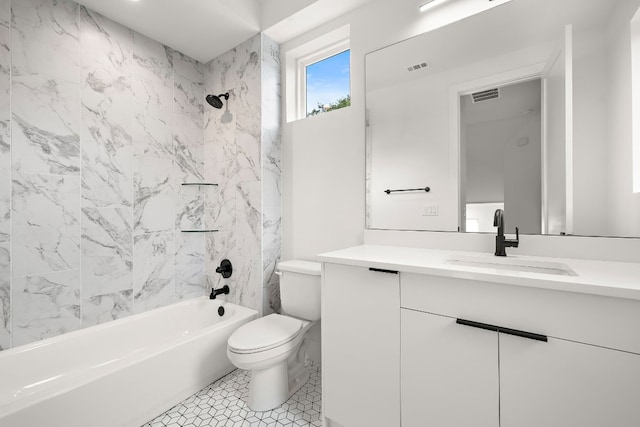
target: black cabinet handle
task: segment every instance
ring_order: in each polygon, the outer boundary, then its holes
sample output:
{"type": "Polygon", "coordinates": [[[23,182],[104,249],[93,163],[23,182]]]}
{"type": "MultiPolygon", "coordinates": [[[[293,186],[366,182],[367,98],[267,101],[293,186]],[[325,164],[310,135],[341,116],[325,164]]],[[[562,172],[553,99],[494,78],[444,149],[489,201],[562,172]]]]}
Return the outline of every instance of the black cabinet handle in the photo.
{"type": "Polygon", "coordinates": [[[461,325],[473,327],[492,331],[520,337],[544,342],[548,342],[548,337],[546,336],[529,332],[512,329],[473,321],[457,318],[456,323],[461,325]]]}
{"type": "Polygon", "coordinates": [[[507,328],[499,327],[498,332],[511,335],[520,337],[534,340],[544,342],[548,342],[548,337],[543,335],[529,332],[523,331],[507,328]]]}
{"type": "Polygon", "coordinates": [[[369,271],[386,273],[393,274],[398,274],[398,271],[392,270],[383,269],[373,268],[369,268],[369,271]]]}
{"type": "Polygon", "coordinates": [[[457,318],[456,323],[462,325],[481,329],[488,330],[496,332],[498,331],[498,327],[493,325],[462,319],[458,319],[457,318]]]}

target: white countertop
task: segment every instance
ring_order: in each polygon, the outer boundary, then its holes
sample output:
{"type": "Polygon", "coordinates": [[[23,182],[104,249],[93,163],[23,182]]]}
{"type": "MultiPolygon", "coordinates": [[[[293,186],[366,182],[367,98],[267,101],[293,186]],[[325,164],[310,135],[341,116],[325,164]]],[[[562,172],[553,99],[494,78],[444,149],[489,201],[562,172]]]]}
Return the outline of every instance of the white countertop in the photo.
{"type": "Polygon", "coordinates": [[[501,257],[496,257],[491,253],[439,250],[392,246],[362,245],[317,255],[317,259],[322,262],[376,268],[431,275],[547,289],[640,300],[640,264],[616,262],[508,255],[506,261],[501,257]],[[470,257],[495,262],[547,263],[569,267],[577,275],[569,276],[520,271],[496,269],[484,266],[478,267],[451,264],[446,261],[458,258],[465,259],[470,257]]]}

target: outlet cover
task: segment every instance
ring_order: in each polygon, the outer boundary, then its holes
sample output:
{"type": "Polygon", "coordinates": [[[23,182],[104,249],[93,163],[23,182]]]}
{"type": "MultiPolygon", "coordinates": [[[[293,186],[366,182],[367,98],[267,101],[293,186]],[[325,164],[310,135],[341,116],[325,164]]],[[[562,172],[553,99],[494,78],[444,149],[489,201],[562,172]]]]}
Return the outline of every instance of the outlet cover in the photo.
{"type": "Polygon", "coordinates": [[[439,206],[437,205],[424,206],[422,215],[425,216],[438,216],[439,214],[439,206]]]}

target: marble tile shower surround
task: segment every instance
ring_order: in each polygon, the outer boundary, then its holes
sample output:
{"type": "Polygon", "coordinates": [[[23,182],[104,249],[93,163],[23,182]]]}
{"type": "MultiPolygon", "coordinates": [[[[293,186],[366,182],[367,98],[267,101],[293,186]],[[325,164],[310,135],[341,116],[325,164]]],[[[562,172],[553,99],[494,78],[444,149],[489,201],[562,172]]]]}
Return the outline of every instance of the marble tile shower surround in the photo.
{"type": "Polygon", "coordinates": [[[204,293],[204,236],[182,236],[178,227],[192,228],[201,224],[204,211],[203,192],[184,193],[178,184],[186,179],[202,180],[204,172],[203,93],[203,65],[69,0],[7,0],[0,2],[0,190],[0,349],[9,348],[168,304],[204,293]]]}
{"type": "Polygon", "coordinates": [[[281,204],[282,200],[281,181],[281,135],[280,131],[281,115],[281,82],[280,49],[279,45],[267,37],[263,37],[262,42],[262,111],[263,116],[262,137],[263,229],[263,285],[266,290],[266,295],[263,300],[265,305],[264,312],[280,312],[279,277],[275,274],[276,268],[281,256],[281,225],[282,211],[281,204]]]}
{"type": "Polygon", "coordinates": [[[0,5],[0,350],[16,346],[201,295],[221,282],[214,269],[224,257],[234,261],[230,300],[266,312],[279,310],[278,282],[274,270],[280,255],[280,83],[279,46],[261,34],[205,65],[135,32],[69,0],[1,0],[0,5]],[[220,121],[225,110],[215,110],[203,103],[205,93],[219,93],[231,90],[228,109],[233,119],[220,121]],[[216,181],[220,187],[186,187],[182,182],[216,181]],[[213,234],[180,233],[180,229],[220,228],[213,234]]]}
{"type": "Polygon", "coordinates": [[[11,113],[10,106],[10,72],[11,58],[10,47],[11,25],[11,14],[10,3],[5,0],[0,2],[0,349],[10,347],[10,332],[11,328],[10,315],[10,239],[11,230],[10,215],[11,206],[10,201],[11,185],[10,120],[11,113]]]}
{"type": "Polygon", "coordinates": [[[204,213],[205,225],[221,231],[207,236],[206,280],[208,286],[219,287],[229,283],[231,290],[228,299],[235,303],[250,307],[264,314],[280,310],[278,277],[275,273],[275,267],[280,259],[281,188],[280,125],[280,79],[279,46],[265,35],[257,35],[205,65],[205,92],[217,94],[229,91],[230,97],[220,111],[205,105],[204,117],[205,153],[205,180],[219,183],[218,191],[205,196],[204,213]],[[214,273],[222,256],[228,256],[234,264],[234,275],[227,280],[214,273]],[[232,118],[223,121],[223,115],[228,104],[232,118]]]}

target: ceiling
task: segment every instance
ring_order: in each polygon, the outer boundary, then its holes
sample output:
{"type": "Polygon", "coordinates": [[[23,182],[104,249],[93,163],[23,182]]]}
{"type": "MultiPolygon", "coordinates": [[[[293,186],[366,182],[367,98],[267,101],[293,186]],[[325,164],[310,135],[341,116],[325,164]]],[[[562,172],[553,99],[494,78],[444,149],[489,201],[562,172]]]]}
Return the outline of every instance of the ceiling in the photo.
{"type": "Polygon", "coordinates": [[[263,31],[277,42],[282,43],[373,0],[137,0],[75,0],[79,3],[123,25],[192,57],[200,62],[207,62],[236,46],[258,33],[263,31]]]}

